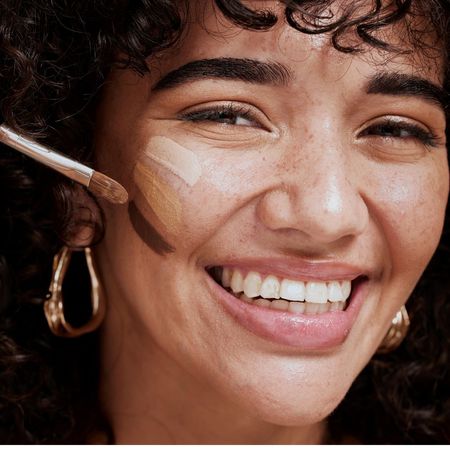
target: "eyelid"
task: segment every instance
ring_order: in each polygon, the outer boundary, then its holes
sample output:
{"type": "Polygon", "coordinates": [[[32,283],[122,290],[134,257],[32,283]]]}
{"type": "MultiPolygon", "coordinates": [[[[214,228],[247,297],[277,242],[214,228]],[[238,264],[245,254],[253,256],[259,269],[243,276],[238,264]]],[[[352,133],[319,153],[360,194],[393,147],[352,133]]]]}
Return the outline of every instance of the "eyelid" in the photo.
{"type": "Polygon", "coordinates": [[[407,117],[396,115],[381,115],[370,120],[364,124],[362,128],[366,128],[369,126],[380,123],[386,122],[394,124],[402,124],[415,125],[419,127],[424,129],[424,131],[429,131],[429,127],[424,124],[418,120],[407,117]]]}

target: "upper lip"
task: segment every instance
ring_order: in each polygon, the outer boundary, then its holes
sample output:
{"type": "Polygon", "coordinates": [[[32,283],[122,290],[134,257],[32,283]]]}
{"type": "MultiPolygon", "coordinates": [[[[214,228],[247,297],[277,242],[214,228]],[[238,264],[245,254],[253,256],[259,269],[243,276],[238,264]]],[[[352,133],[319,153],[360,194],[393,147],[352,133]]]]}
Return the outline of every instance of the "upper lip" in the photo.
{"type": "Polygon", "coordinates": [[[329,261],[309,261],[297,258],[275,257],[273,258],[237,258],[227,259],[218,264],[211,265],[208,267],[227,267],[235,269],[240,269],[244,272],[255,271],[264,274],[270,274],[282,278],[297,280],[325,281],[332,280],[352,280],[361,276],[370,277],[370,270],[356,265],[343,262],[329,261]]]}

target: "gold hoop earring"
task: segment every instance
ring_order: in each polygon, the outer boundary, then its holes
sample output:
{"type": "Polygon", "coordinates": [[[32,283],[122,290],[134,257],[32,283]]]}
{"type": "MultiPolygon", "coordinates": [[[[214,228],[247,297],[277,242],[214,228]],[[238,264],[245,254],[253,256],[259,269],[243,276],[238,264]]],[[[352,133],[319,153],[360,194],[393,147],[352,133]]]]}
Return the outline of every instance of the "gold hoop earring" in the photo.
{"type": "Polygon", "coordinates": [[[95,330],[101,323],[104,317],[105,311],[105,306],[102,298],[100,285],[92,255],[91,248],[85,248],[84,253],[91,284],[91,302],[92,312],[90,320],[85,324],[79,327],[74,327],[67,322],[64,311],[63,292],[63,284],[71,259],[73,251],[67,247],[63,247],[59,253],[55,255],[53,262],[53,271],[51,284],[49,289],[50,293],[50,297],[44,302],[44,311],[50,329],[55,336],[66,337],[77,337],[95,330]]]}
{"type": "Polygon", "coordinates": [[[377,353],[381,354],[385,354],[397,349],[404,339],[408,331],[410,324],[410,320],[405,306],[403,305],[392,320],[392,323],[379,347],[378,348],[377,353]]]}

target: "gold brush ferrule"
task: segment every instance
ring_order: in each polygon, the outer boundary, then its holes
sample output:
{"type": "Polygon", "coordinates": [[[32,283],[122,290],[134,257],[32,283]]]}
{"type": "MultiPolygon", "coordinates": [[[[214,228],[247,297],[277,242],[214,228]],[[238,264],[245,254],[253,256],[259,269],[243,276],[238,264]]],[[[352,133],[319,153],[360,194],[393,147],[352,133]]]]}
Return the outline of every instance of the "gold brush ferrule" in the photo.
{"type": "Polygon", "coordinates": [[[7,145],[32,158],[48,167],[53,169],[71,179],[88,187],[92,177],[94,170],[59,153],[25,137],[21,136],[5,125],[0,125],[0,141],[7,145]]]}

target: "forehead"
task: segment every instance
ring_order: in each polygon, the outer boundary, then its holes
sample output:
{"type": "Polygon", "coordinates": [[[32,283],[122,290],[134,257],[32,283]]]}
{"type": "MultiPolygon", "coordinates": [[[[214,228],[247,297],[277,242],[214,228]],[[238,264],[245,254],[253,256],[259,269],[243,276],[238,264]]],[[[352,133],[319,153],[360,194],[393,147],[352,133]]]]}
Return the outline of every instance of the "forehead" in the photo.
{"type": "MultiPolygon", "coordinates": [[[[407,20],[416,22],[415,29],[427,29],[426,33],[419,37],[429,44],[424,53],[421,46],[414,45],[404,37],[409,35],[404,20],[377,32],[374,36],[389,43],[398,50],[385,51],[367,45],[361,45],[362,41],[356,37],[355,30],[350,29],[342,38],[345,45],[361,46],[361,52],[350,54],[338,51],[333,46],[330,33],[310,34],[299,32],[285,22],[285,2],[273,1],[245,1],[245,5],[254,9],[269,8],[278,16],[278,23],[267,31],[247,30],[232,23],[221,14],[212,0],[204,1],[190,0],[189,19],[184,35],[176,47],[165,53],[164,58],[153,61],[152,66],[158,65],[159,71],[165,72],[194,60],[222,57],[236,57],[263,60],[278,61],[293,69],[294,72],[304,69],[335,79],[348,71],[349,67],[358,66],[358,70],[363,76],[377,70],[387,69],[411,75],[421,76],[439,84],[443,84],[443,71],[442,50],[433,46],[436,37],[431,34],[429,24],[422,23],[427,19],[419,15],[407,20]]],[[[338,2],[332,0],[330,9],[336,19],[350,3],[346,0],[338,2]]],[[[373,1],[359,2],[358,15],[363,15],[373,7],[373,1]]]]}

